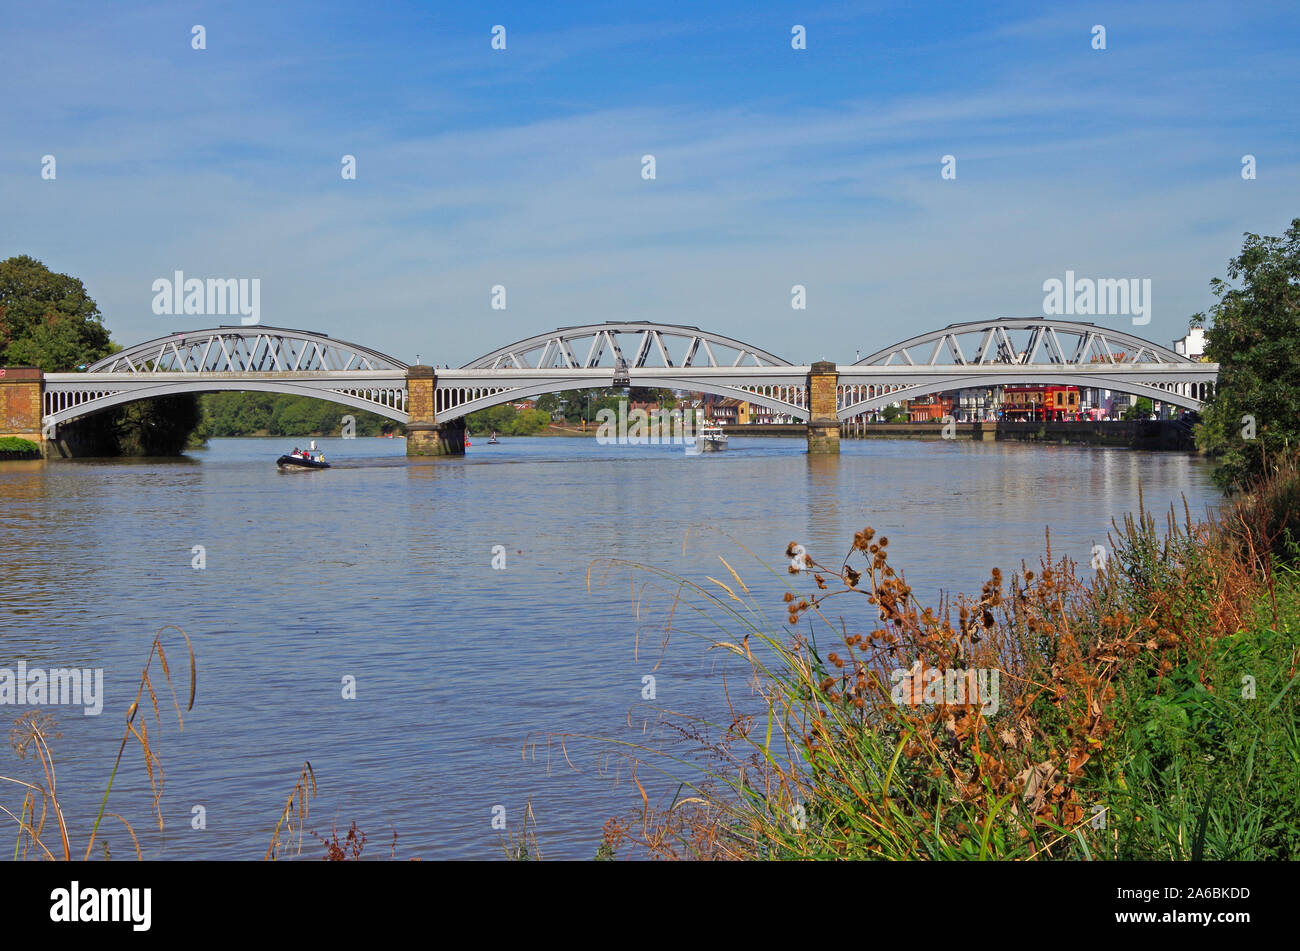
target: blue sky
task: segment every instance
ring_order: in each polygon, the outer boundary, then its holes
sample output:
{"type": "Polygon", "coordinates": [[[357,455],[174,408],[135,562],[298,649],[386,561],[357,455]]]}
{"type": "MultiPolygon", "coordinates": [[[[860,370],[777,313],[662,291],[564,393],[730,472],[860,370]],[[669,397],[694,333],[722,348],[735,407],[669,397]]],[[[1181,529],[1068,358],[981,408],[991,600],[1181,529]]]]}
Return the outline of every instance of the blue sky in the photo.
{"type": "Polygon", "coordinates": [[[1082,277],[1152,279],[1152,322],[1136,329],[1126,317],[1093,317],[1168,345],[1212,299],[1207,289],[1249,232],[1279,234],[1300,211],[1300,12],[1293,3],[1002,4],[996,12],[966,3],[457,4],[15,3],[0,4],[0,258],[25,252],[83,280],[122,345],[223,320],[153,314],[151,282],[180,268],[190,277],[260,278],[263,324],[318,330],[411,360],[459,365],[512,341],[560,326],[627,318],[689,324],[737,337],[797,362],[838,361],[956,321],[1043,313],[1043,282],[1072,270],[1082,277]],[[807,311],[791,310],[791,285],[807,287],[807,311]],[[807,28],[807,50],[791,50],[792,25],[807,28]],[[490,309],[494,284],[507,287],[507,310],[490,309]],[[641,155],[656,156],[656,180],[641,179],[641,155]],[[1242,180],[1242,155],[1256,156],[1258,178],[1242,180]],[[941,156],[956,156],[957,178],[941,179],[941,156]],[[356,181],[341,179],[343,155],[356,156],[356,181]],[[192,25],[206,27],[206,50],[191,49],[192,25]],[[490,48],[493,25],[506,27],[506,50],[490,48]],[[1091,48],[1093,25],[1106,26],[1106,50],[1091,48]],[[40,177],[45,154],[56,156],[57,179],[40,177]]]}

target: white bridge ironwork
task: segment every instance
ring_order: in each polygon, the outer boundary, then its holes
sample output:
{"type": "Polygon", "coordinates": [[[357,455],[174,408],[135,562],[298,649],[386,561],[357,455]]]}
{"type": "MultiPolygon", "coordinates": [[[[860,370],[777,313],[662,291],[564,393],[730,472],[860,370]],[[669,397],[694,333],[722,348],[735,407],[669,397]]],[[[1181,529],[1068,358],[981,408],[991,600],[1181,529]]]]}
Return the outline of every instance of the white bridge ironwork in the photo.
{"type": "Polygon", "coordinates": [[[863,358],[851,366],[838,368],[837,414],[841,420],[882,408],[892,403],[933,393],[960,389],[1029,384],[1053,384],[1105,389],[1153,399],[1190,409],[1199,409],[1217,379],[1218,364],[1193,361],[1159,345],[1119,330],[1084,322],[1034,318],[1002,318],[988,321],[960,323],[911,338],[863,358]]]}
{"type": "Polygon", "coordinates": [[[115,353],[88,367],[84,373],[45,374],[44,425],[56,424],[139,399],[176,394],[222,391],[267,391],[309,396],[371,411],[405,422],[407,364],[372,350],[317,333],[269,327],[224,326],[219,328],[176,333],[115,353]]]}
{"type": "Polygon", "coordinates": [[[803,421],[808,417],[806,385],[808,370],[743,342],[694,327],[643,322],[608,322],[600,324],[566,327],[500,348],[458,369],[437,371],[437,419],[450,419],[505,402],[512,402],[551,392],[609,386],[617,379],[630,385],[707,392],[760,404],[803,421]]]}

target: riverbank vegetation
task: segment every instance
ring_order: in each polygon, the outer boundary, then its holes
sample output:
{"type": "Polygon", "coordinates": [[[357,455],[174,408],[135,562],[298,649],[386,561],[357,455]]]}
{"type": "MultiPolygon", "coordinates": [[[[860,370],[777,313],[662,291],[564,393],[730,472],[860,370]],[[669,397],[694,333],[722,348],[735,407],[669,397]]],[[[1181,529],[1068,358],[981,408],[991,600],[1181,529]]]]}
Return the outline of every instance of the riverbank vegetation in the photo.
{"type": "Polygon", "coordinates": [[[653,570],[680,597],[674,615],[693,617],[712,647],[735,655],[755,690],[748,705],[730,688],[731,722],[667,718],[681,744],[636,752],[637,768],[662,771],[682,785],[668,801],[652,802],[643,790],[639,808],[606,824],[601,852],[675,859],[854,858],[923,859],[1295,859],[1300,853],[1300,573],[1300,469],[1292,455],[1251,484],[1252,491],[1208,520],[1142,511],[1117,523],[1093,570],[1048,551],[1039,564],[1005,576],[995,568],[979,596],[923,606],[888,559],[888,540],[864,528],[845,559],[821,565],[794,547],[784,625],[770,618],[738,572],[699,584],[653,570]],[[931,690],[930,670],[948,676],[931,690]]]}
{"type": "Polygon", "coordinates": [[[405,431],[400,423],[374,413],[311,397],[259,392],[222,392],[201,395],[198,400],[200,419],[195,431],[202,438],[248,436],[341,436],[346,416],[352,419],[353,434],[359,437],[376,436],[405,431]]]}
{"type": "Polygon", "coordinates": [[[40,448],[37,443],[19,437],[8,436],[0,438],[0,460],[8,459],[39,458],[41,454],[40,448]]]}
{"type": "Polygon", "coordinates": [[[497,433],[508,436],[529,436],[539,434],[551,424],[551,415],[539,409],[521,409],[509,404],[504,404],[470,414],[465,418],[468,431],[473,434],[497,433]]]}

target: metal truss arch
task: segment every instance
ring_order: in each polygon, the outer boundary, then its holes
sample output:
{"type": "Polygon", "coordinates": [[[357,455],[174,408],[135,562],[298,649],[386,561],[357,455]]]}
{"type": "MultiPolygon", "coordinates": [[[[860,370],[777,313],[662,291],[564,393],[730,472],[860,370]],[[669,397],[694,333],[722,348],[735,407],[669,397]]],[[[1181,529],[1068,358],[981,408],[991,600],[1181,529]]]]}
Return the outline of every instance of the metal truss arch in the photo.
{"type": "Polygon", "coordinates": [[[853,366],[982,366],[1000,364],[1031,366],[1113,364],[1163,364],[1186,365],[1192,361],[1174,351],[1124,331],[1087,322],[1037,317],[1028,317],[958,323],[913,337],[878,351],[856,362],[853,366]],[[917,348],[929,350],[914,356],[910,351],[917,348]],[[967,350],[962,349],[962,337],[967,340],[967,350]]]}
{"type": "Polygon", "coordinates": [[[462,370],[501,369],[593,369],[605,366],[684,368],[711,367],[782,367],[793,365],[780,357],[741,341],[692,326],[654,323],[609,321],[604,323],[559,328],[497,349],[463,366],[462,370]],[[723,351],[721,357],[714,349],[723,351]]]}
{"type": "Polygon", "coordinates": [[[409,421],[405,380],[400,378],[382,378],[342,380],[320,379],[314,380],[209,376],[183,377],[179,374],[157,374],[135,380],[123,380],[124,374],[114,374],[112,380],[97,384],[93,379],[75,383],[60,381],[48,382],[44,394],[43,425],[56,425],[143,399],[180,394],[231,391],[254,391],[306,396],[381,415],[402,423],[409,421]]]}
{"type": "Polygon", "coordinates": [[[407,364],[372,349],[318,333],[259,325],[226,325],[216,328],[178,332],[139,344],[106,357],[87,368],[86,373],[140,373],[181,372],[185,373],[355,371],[408,370],[407,364]]]}
{"type": "MultiPolygon", "coordinates": [[[[570,377],[534,370],[480,371],[445,371],[438,376],[435,397],[435,418],[442,421],[458,418],[480,410],[545,394],[574,390],[595,390],[609,386],[608,376],[580,370],[570,377]]],[[[681,371],[659,373],[643,370],[633,372],[630,385],[669,389],[682,389],[733,398],[761,405],[803,421],[808,419],[806,375],[799,373],[771,376],[729,371],[714,371],[709,375],[682,375],[681,371]]]]}

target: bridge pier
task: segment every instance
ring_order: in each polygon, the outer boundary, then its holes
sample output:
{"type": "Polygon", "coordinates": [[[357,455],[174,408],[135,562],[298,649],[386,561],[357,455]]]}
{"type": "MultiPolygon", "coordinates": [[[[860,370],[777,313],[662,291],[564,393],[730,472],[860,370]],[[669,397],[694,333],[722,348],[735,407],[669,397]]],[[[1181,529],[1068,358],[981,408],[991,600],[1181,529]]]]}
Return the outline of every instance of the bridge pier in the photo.
{"type": "Polygon", "coordinates": [[[425,365],[410,366],[407,375],[407,408],[409,416],[407,427],[406,453],[408,457],[463,455],[465,451],[465,421],[461,417],[441,424],[436,421],[436,374],[433,367],[425,365]]]}
{"type": "Polygon", "coordinates": [[[40,446],[44,456],[46,449],[43,428],[43,374],[40,369],[28,367],[0,367],[0,437],[11,436],[28,440],[40,446]]]}
{"type": "Polygon", "coordinates": [[[838,371],[835,363],[827,361],[819,361],[811,365],[807,381],[809,420],[807,426],[807,451],[811,454],[838,454],[840,450],[840,424],[838,419],[837,394],[838,371]]]}

